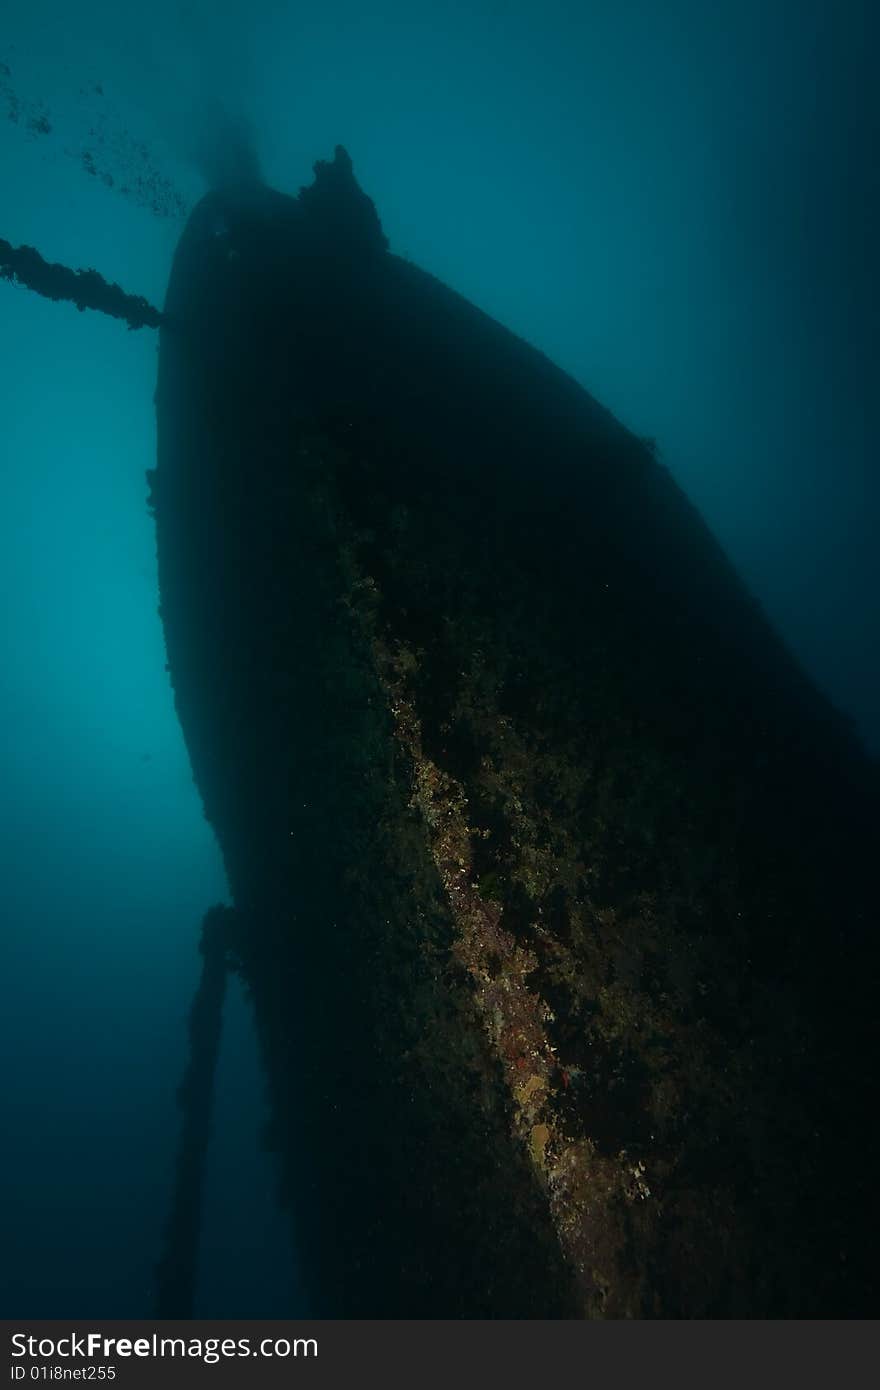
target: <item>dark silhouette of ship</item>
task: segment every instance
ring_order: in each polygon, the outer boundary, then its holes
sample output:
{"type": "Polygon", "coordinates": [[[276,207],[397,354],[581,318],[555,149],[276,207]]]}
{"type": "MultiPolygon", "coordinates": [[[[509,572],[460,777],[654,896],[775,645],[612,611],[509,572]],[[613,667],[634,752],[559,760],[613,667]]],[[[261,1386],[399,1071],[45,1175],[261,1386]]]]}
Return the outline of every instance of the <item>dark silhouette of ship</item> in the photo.
{"type": "Polygon", "coordinates": [[[161,1271],[160,1312],[189,1315],[198,1235],[199,1167],[210,1128],[210,1088],[225,966],[240,971],[252,1003],[270,1094],[281,1191],[317,1315],[358,1317],[858,1316],[875,1312],[877,770],[848,724],[803,674],[657,456],[552,363],[441,283],[389,251],[375,211],[341,147],[296,198],[244,176],[208,194],[194,210],[177,251],[161,333],[158,466],[151,478],[169,669],[197,784],[224,855],[234,904],[205,919],[205,978],[193,1011],[178,1184],[161,1271]]]}

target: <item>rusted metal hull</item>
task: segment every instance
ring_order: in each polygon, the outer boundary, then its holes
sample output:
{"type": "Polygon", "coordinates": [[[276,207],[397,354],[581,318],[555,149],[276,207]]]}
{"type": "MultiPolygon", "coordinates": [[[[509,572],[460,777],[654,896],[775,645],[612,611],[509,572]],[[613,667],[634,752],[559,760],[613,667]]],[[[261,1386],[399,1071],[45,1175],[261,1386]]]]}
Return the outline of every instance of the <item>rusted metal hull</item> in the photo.
{"type": "Polygon", "coordinates": [[[866,1312],[873,1278],[864,1225],[876,1123],[858,1110],[873,1045],[869,862],[876,835],[877,776],[853,734],[799,671],[655,455],[552,364],[429,276],[392,255],[341,151],[296,200],[260,188],[209,197],[195,210],[178,252],[165,312],[158,395],[159,462],[152,479],[169,668],[196,779],[224,854],[237,913],[230,953],[251,991],[267,1075],[282,1184],[317,1311],[327,1316],[793,1316],[866,1312]]]}

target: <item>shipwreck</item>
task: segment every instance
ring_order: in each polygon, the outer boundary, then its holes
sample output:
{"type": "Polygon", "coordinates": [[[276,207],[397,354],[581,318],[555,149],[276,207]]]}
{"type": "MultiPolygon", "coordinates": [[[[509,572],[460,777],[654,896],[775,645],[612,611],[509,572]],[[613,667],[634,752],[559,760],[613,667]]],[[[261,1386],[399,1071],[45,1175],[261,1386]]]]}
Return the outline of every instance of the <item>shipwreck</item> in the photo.
{"type": "Polygon", "coordinates": [[[204,979],[194,1007],[177,1191],[160,1270],[160,1312],[188,1317],[197,1258],[200,1166],[210,1129],[210,1090],[225,970],[238,971],[251,1000],[269,1092],[281,1200],[319,1317],[850,1317],[876,1311],[874,1266],[877,770],[851,726],[803,673],[655,452],[542,355],[436,279],[390,251],[376,212],[341,147],[295,198],[244,175],[208,193],[193,211],[178,248],[162,315],[133,300],[135,321],[160,324],[157,467],[150,477],[169,672],[194,775],[225,860],[233,905],[207,914],[204,979]]]}

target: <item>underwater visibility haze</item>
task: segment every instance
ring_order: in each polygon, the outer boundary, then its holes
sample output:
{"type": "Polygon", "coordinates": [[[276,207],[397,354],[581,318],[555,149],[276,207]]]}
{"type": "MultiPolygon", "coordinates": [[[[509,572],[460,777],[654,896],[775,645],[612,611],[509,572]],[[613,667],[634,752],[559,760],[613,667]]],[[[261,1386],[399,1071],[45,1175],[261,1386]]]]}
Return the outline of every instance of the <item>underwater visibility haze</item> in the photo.
{"type": "Polygon", "coordinates": [[[3,1271],[3,1316],[861,1316],[875,1308],[873,1071],[878,778],[877,339],[876,15],[863,3],[562,3],[427,6],[162,5],[120,17],[110,5],[13,9],[0,49],[3,593],[3,1271]],[[159,332],[102,314],[112,283],[163,313],[159,332]],[[98,271],[66,302],[21,246],[60,266],[98,271]]]}

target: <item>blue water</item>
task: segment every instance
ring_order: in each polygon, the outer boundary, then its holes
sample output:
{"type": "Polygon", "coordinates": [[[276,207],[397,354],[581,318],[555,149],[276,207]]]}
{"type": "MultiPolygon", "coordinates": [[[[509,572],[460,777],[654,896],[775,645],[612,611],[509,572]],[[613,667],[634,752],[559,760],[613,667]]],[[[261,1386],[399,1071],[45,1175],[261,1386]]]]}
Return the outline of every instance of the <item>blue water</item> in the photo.
{"type": "MultiPolygon", "coordinates": [[[[114,5],[52,3],[6,20],[0,42],[0,236],[72,266],[89,266],[160,305],[182,216],[205,187],[192,156],[211,135],[218,103],[248,112],[267,179],[290,192],[342,141],[396,251],[414,259],[546,352],[639,433],[650,435],[806,668],[879,750],[877,387],[878,101],[871,91],[876,7],[856,0],[637,0],[524,3],[249,5],[157,4],[142,12],[114,5]]],[[[0,1314],[40,1316],[146,1315],[169,1193],[198,931],[204,909],[227,896],[219,856],[200,807],[173,712],[157,606],[154,543],[143,474],[153,463],[156,338],[0,282],[0,592],[3,596],[0,671],[0,846],[3,892],[0,1033],[3,1060],[0,1314]]],[[[274,1171],[259,1142],[265,1103],[245,1004],[234,995],[227,1006],[197,1312],[222,1316],[306,1312],[298,1270],[274,1206],[274,1171]]]]}

